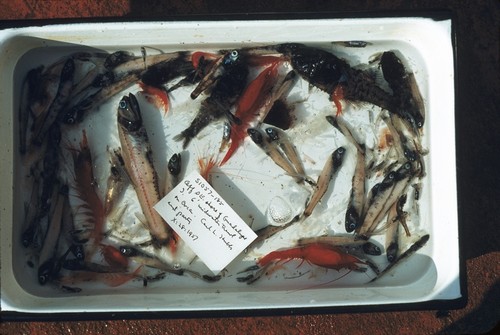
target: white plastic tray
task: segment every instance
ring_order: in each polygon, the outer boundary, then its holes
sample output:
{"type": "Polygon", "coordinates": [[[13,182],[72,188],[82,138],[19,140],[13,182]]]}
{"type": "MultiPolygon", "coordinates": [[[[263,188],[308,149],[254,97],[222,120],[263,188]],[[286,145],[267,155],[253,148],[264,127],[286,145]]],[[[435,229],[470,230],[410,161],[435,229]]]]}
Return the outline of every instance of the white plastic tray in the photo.
{"type": "MultiPolygon", "coordinates": [[[[252,309],[336,307],[417,303],[435,300],[452,300],[460,297],[460,286],[455,159],[454,100],[454,72],[450,20],[438,21],[426,18],[377,18],[373,19],[346,19],[168,22],[147,22],[57,25],[9,29],[0,32],[0,118],[0,172],[3,185],[0,191],[1,257],[1,310],[27,313],[186,311],[242,310],[252,309]],[[85,285],[79,294],[64,293],[49,285],[41,286],[36,279],[36,271],[27,265],[28,253],[20,244],[25,193],[22,187],[20,160],[16,145],[18,104],[22,78],[33,67],[51,62],[68,53],[85,48],[94,48],[107,51],[126,50],[139,54],[140,47],[145,46],[167,51],[188,50],[214,50],[234,47],[275,44],[285,42],[307,43],[327,49],[348,60],[351,65],[366,64],[372,55],[387,50],[396,50],[404,56],[407,66],[414,72],[425,102],[426,110],[423,143],[430,153],[425,156],[427,175],[422,179],[423,188],[418,211],[412,214],[413,239],[407,240],[406,248],[422,234],[430,233],[430,241],[407,261],[399,265],[389,274],[372,283],[373,273],[352,273],[343,277],[346,271],[327,270],[305,264],[296,269],[298,263],[290,262],[285,267],[251,285],[237,282],[237,273],[271,250],[291,246],[298,237],[344,232],[343,218],[355,156],[349,152],[333,192],[317,208],[313,219],[284,234],[274,238],[229,265],[227,275],[219,282],[209,284],[187,277],[172,276],[143,288],[142,281],[133,281],[114,289],[100,284],[85,285]],[[370,43],[364,48],[349,48],[333,42],[365,41],[370,43]]],[[[254,228],[262,227],[267,206],[274,197],[281,196],[300,209],[307,197],[305,191],[275,167],[255,145],[248,140],[227,165],[213,175],[214,186],[225,198],[229,198],[238,214],[254,228]]],[[[334,148],[347,143],[323,118],[334,110],[326,95],[299,82],[289,95],[288,102],[297,102],[297,110],[310,119],[289,129],[300,152],[307,157],[305,164],[307,172],[315,178],[321,170],[325,158],[334,148]]],[[[179,151],[180,145],[171,139],[190,122],[194,114],[175,112],[188,107],[182,105],[182,94],[189,94],[188,88],[175,95],[167,118],[158,123],[158,113],[146,121],[151,127],[160,124],[152,139],[153,147],[163,148],[165,156],[179,151]]],[[[114,98],[84,121],[97,163],[107,165],[106,145],[99,146],[101,133],[112,133],[105,143],[116,144],[115,130],[111,129],[118,101],[124,93],[140,91],[137,85],[114,98]]],[[[220,138],[222,123],[215,123],[190,145],[191,162],[184,174],[195,168],[194,158],[208,154],[220,138]]],[[[370,105],[347,105],[345,115],[355,124],[365,124],[369,109],[376,116],[379,109],[370,105]]],[[[371,133],[363,128],[368,147],[377,145],[377,132],[371,133]]],[[[381,255],[373,258],[382,267],[386,265],[381,255]]],[[[105,185],[104,172],[100,173],[101,185],[105,185]]],[[[206,271],[201,263],[196,270],[206,271]]],[[[73,134],[81,134],[80,128],[73,134]]]]}

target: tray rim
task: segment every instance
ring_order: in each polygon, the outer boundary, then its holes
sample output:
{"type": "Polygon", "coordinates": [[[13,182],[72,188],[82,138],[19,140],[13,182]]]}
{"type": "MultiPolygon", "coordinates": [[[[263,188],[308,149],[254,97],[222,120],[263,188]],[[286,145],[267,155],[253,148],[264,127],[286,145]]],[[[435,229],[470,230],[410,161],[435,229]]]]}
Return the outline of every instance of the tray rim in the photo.
{"type": "MultiPolygon", "coordinates": [[[[158,20],[154,18],[143,19],[127,18],[107,18],[85,19],[78,20],[70,19],[40,20],[0,21],[0,29],[5,29],[6,23],[11,28],[30,28],[38,26],[71,25],[85,24],[137,22],[176,22],[188,20],[188,22],[209,21],[247,21],[333,19],[341,19],[346,18],[353,19],[394,18],[429,19],[437,21],[450,21],[451,38],[454,76],[454,98],[456,94],[457,81],[456,64],[456,46],[453,15],[448,11],[433,11],[420,15],[401,13],[367,13],[353,16],[351,12],[343,15],[327,13],[277,13],[241,14],[199,15],[179,16],[158,20]]],[[[390,303],[382,305],[341,306],[299,307],[283,308],[269,307],[273,314],[312,314],[334,312],[345,312],[403,310],[437,308],[461,308],[466,304],[465,263],[462,256],[460,245],[462,239],[458,238],[460,297],[455,299],[431,300],[422,302],[390,303]]],[[[260,309],[244,308],[233,310],[223,308],[212,310],[162,311],[142,311],[138,312],[130,311],[113,312],[112,318],[146,318],[150,315],[157,317],[161,315],[165,316],[184,317],[192,315],[193,317],[214,316],[268,315],[264,308],[260,309]]],[[[103,317],[104,312],[63,312],[52,315],[45,312],[22,312],[10,310],[1,312],[2,319],[20,320],[37,319],[58,319],[62,316],[73,319],[98,319],[103,317]]],[[[457,229],[460,230],[460,225],[457,221],[457,229]]],[[[454,114],[456,114],[456,105],[454,105],[454,114]]]]}

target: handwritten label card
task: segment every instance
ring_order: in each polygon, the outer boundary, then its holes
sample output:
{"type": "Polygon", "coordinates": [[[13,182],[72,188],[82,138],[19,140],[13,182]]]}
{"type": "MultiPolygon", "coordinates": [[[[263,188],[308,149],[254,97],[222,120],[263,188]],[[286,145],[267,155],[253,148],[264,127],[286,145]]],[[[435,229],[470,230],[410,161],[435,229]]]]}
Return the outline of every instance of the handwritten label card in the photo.
{"type": "Polygon", "coordinates": [[[180,236],[215,275],[221,271],[251,243],[257,236],[250,228],[207,182],[198,172],[194,171],[158,203],[154,207],[175,232],[180,236]]]}

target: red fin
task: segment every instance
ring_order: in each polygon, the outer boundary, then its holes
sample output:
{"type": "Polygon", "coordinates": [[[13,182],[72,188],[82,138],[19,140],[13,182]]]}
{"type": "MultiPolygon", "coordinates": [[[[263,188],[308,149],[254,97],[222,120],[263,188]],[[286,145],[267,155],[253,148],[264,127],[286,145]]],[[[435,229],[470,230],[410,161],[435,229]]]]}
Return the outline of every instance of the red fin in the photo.
{"type": "Polygon", "coordinates": [[[231,144],[224,157],[221,161],[220,164],[220,166],[224,165],[232,156],[236,150],[240,145],[242,141],[243,140],[238,137],[231,140],[231,144]]]}
{"type": "Polygon", "coordinates": [[[250,55],[248,58],[248,64],[251,66],[265,66],[274,65],[285,61],[284,57],[280,56],[260,55],[250,55]]]}
{"type": "Polygon", "coordinates": [[[143,267],[143,265],[141,265],[132,273],[126,273],[122,274],[118,273],[109,273],[108,275],[103,277],[103,281],[108,285],[112,287],[116,287],[122,285],[135,278],[136,278],[143,267]]]}
{"type": "Polygon", "coordinates": [[[271,65],[266,68],[248,85],[238,101],[237,108],[235,115],[241,122],[238,124],[233,124],[231,127],[231,145],[223,159],[221,160],[220,165],[221,166],[227,162],[241,144],[246,135],[247,130],[251,121],[257,117],[256,110],[260,107],[260,103],[272,88],[275,83],[278,71],[278,67],[281,61],[276,61],[277,57],[271,57],[275,60],[271,65]]]}
{"type": "Polygon", "coordinates": [[[101,245],[101,254],[102,254],[105,261],[111,266],[121,268],[127,268],[129,263],[129,259],[125,256],[121,254],[119,250],[114,247],[110,245],[101,245]]]}
{"type": "Polygon", "coordinates": [[[337,109],[336,115],[337,117],[341,115],[342,113],[342,107],[341,100],[344,99],[344,90],[342,86],[341,85],[337,85],[339,86],[336,86],[332,93],[331,98],[331,99],[334,103],[337,109]]]}
{"type": "Polygon", "coordinates": [[[172,230],[171,232],[172,236],[172,237],[169,242],[168,246],[172,254],[175,254],[177,250],[177,243],[180,239],[180,237],[176,232],[172,230]]]}
{"type": "Polygon", "coordinates": [[[145,94],[148,95],[147,98],[149,102],[154,104],[159,108],[163,108],[165,112],[165,114],[168,112],[169,108],[169,99],[168,94],[165,90],[152,86],[147,85],[139,81],[139,85],[145,94]],[[153,96],[151,97],[157,98],[152,101],[148,96],[153,96]]]}
{"type": "Polygon", "coordinates": [[[198,161],[198,165],[200,169],[200,175],[206,180],[210,183],[209,176],[210,173],[213,168],[217,166],[220,166],[220,164],[217,160],[217,159],[212,156],[208,157],[210,158],[203,157],[205,158],[199,158],[198,161]]]}

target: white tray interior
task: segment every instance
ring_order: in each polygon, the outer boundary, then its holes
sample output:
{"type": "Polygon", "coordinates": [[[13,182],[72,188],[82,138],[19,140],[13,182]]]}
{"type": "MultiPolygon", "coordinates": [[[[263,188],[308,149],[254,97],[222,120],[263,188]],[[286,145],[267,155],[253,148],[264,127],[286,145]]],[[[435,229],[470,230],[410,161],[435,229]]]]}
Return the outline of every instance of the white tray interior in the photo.
{"type": "MultiPolygon", "coordinates": [[[[253,21],[146,22],[57,25],[9,29],[0,32],[0,130],[0,174],[5,186],[0,190],[1,274],[1,310],[6,311],[33,312],[183,311],[353,306],[410,303],[460,298],[455,152],[453,51],[451,40],[451,21],[437,21],[426,18],[377,18],[370,19],[271,20],[253,21]],[[367,64],[372,55],[388,50],[396,50],[404,56],[407,66],[414,72],[426,105],[423,145],[430,151],[425,157],[427,174],[423,179],[419,209],[412,217],[414,238],[407,241],[407,246],[424,233],[430,234],[429,243],[385,277],[368,284],[374,273],[353,273],[343,276],[347,271],[327,270],[305,264],[292,263],[251,285],[236,281],[237,273],[253,263],[255,259],[275,249],[290,246],[297,237],[343,232],[343,215],[356,155],[349,153],[340,174],[344,176],[326,201],[318,206],[313,219],[241,256],[229,265],[227,275],[218,282],[210,284],[184,276],[171,275],[144,288],[141,281],[132,281],[115,289],[101,284],[88,284],[77,294],[61,292],[50,285],[40,286],[36,279],[36,271],[27,265],[27,252],[20,243],[25,195],[22,189],[20,160],[16,145],[18,104],[21,82],[28,70],[40,64],[47,64],[73,51],[93,48],[107,51],[126,50],[139,54],[142,45],[167,52],[182,50],[212,50],[281,43],[298,42],[325,48],[348,60],[351,65],[367,64]],[[370,43],[364,48],[344,47],[340,41],[365,41],[370,43]],[[338,210],[326,211],[334,206],[338,210]]],[[[214,175],[214,187],[227,199],[233,199],[235,209],[246,222],[258,226],[265,218],[266,206],[277,196],[288,199],[294,207],[302,205],[308,194],[285,175],[276,174],[275,166],[249,140],[235,157],[214,175]],[[259,194],[250,207],[244,195],[259,194]]],[[[298,123],[288,131],[297,141],[298,150],[311,158],[305,161],[306,170],[315,178],[321,170],[325,158],[334,148],[347,143],[323,118],[334,110],[327,97],[303,82],[292,90],[287,101],[296,101],[307,123],[298,123]]],[[[163,149],[164,157],[180,150],[172,138],[189,123],[194,114],[175,112],[193,107],[183,105],[183,98],[191,92],[187,88],[179,90],[166,117],[158,122],[159,114],[141,98],[147,124],[158,127],[152,137],[152,145],[163,149]]],[[[107,163],[106,147],[97,143],[117,144],[117,136],[110,129],[120,97],[126,93],[140,91],[136,85],[109,101],[84,121],[96,159],[96,165],[107,163]]],[[[203,155],[220,140],[222,123],[215,123],[190,144],[192,158],[203,155]]],[[[379,109],[362,104],[346,106],[346,118],[354,125],[366,125],[369,109],[376,116],[379,109]]],[[[368,146],[377,145],[377,132],[363,131],[368,146]]],[[[79,127],[71,133],[76,140],[81,132],[79,127]]],[[[105,185],[105,174],[101,171],[100,184],[105,185]]],[[[197,166],[191,163],[186,174],[197,166]]],[[[202,263],[196,270],[206,271],[202,263]]],[[[385,265],[381,255],[377,263],[385,265]]]]}

